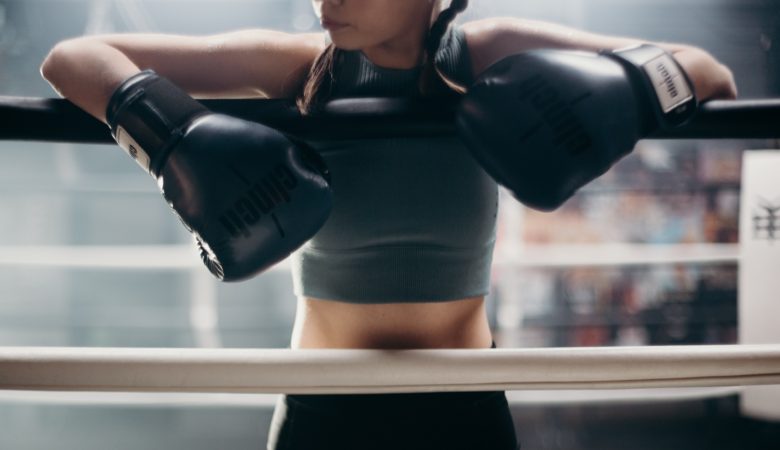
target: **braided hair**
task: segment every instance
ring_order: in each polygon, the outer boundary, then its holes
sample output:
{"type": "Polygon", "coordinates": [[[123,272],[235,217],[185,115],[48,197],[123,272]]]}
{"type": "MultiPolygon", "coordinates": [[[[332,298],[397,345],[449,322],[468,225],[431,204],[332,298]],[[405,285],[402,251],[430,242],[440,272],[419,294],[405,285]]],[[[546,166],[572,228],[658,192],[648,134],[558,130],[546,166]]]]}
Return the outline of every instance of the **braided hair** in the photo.
{"type": "MultiPolygon", "coordinates": [[[[459,93],[465,92],[465,87],[458,84],[444,75],[435,64],[435,57],[441,45],[441,41],[456,17],[468,7],[468,0],[452,0],[450,6],[442,11],[433,23],[424,42],[424,49],[425,61],[418,84],[419,93],[423,96],[440,95],[454,92],[459,93]]],[[[302,93],[296,100],[296,104],[301,114],[308,115],[319,111],[330,98],[334,81],[334,66],[341,58],[343,50],[337,48],[331,42],[322,53],[316,58],[304,84],[302,93]]]]}
{"type": "Polygon", "coordinates": [[[419,83],[419,91],[424,96],[436,94],[442,94],[450,91],[454,91],[460,93],[464,93],[467,88],[458,84],[451,80],[439,70],[435,63],[435,57],[441,45],[441,41],[456,17],[468,7],[468,0],[452,0],[450,6],[441,12],[431,27],[425,41],[425,62],[419,83]]]}

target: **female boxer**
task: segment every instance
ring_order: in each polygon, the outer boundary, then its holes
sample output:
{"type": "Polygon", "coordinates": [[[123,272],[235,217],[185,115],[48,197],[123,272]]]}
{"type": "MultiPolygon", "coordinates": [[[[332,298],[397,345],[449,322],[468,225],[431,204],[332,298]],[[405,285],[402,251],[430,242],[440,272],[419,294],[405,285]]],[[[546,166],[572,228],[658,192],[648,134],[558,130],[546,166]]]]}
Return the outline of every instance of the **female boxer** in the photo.
{"type": "MultiPolygon", "coordinates": [[[[298,303],[291,348],[489,348],[493,342],[485,311],[497,211],[497,186],[456,139],[419,140],[402,139],[314,145],[327,163],[333,180],[334,208],[323,228],[293,256],[293,277],[298,303]]],[[[152,69],[195,97],[295,97],[302,112],[313,115],[329,99],[356,96],[433,96],[467,92],[475,78],[503,57],[541,48],[595,51],[617,49],[641,43],[638,39],[597,35],[549,23],[513,18],[484,19],[455,26],[452,20],[467,7],[468,0],[312,0],[326,33],[290,34],[267,30],[245,30],[205,37],[154,35],[108,35],[81,37],[59,43],[42,64],[42,74],[59,93],[99,119],[106,121],[106,107],[117,86],[143,69],[152,69]]],[[[268,444],[269,449],[369,448],[440,449],[515,449],[517,442],[504,392],[384,395],[284,396],[277,405],[268,444]]],[[[705,51],[688,45],[653,43],[673,55],[690,80],[699,100],[736,98],[736,88],[731,72],[705,51]]]]}

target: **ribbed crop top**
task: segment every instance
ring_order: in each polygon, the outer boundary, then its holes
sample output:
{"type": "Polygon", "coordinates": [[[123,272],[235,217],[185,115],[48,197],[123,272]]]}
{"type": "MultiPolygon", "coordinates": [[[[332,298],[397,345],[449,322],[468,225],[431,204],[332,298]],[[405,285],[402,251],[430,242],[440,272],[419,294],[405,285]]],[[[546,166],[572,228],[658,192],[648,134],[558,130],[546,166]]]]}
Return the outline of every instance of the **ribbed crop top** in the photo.
{"type": "MultiPolygon", "coordinates": [[[[442,301],[486,295],[489,289],[490,268],[495,240],[498,199],[497,185],[479,166],[458,138],[398,138],[309,142],[324,158],[331,172],[334,206],[330,217],[322,229],[292,256],[293,285],[296,295],[356,303],[404,303],[442,301]]],[[[416,96],[421,67],[405,70],[375,66],[361,51],[345,51],[336,63],[334,97],[365,97],[416,96]]],[[[441,70],[453,79],[468,85],[472,83],[472,70],[464,33],[454,25],[446,34],[436,58],[441,70]]]]}

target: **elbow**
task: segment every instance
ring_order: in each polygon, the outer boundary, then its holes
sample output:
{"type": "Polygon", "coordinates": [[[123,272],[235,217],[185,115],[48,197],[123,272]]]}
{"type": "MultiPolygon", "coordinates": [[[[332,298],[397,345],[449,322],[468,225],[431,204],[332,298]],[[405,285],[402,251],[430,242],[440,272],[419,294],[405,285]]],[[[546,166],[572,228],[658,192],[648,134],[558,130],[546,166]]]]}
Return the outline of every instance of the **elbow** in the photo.
{"type": "Polygon", "coordinates": [[[708,52],[700,48],[687,46],[679,49],[673,54],[689,76],[694,85],[695,90],[700,101],[704,101],[717,99],[732,100],[737,97],[737,88],[732,71],[708,52]]]}
{"type": "Polygon", "coordinates": [[[713,56],[709,52],[699,49],[701,54],[700,71],[700,77],[707,86],[703,100],[714,99],[729,100],[733,100],[737,98],[738,92],[734,75],[731,69],[713,56]]]}
{"type": "Polygon", "coordinates": [[[39,71],[43,79],[51,83],[52,79],[56,73],[57,59],[58,59],[57,54],[58,49],[56,45],[48,54],[44,59],[39,68],[39,71]]]}
{"type": "Polygon", "coordinates": [[[58,75],[64,71],[63,67],[67,64],[69,49],[67,48],[71,45],[66,40],[55,45],[44,59],[39,68],[40,73],[44,80],[56,88],[56,82],[58,75]]]}
{"type": "Polygon", "coordinates": [[[57,75],[63,73],[62,66],[62,57],[60,56],[60,52],[55,46],[48,54],[43,61],[39,69],[40,75],[60,97],[65,97],[62,93],[61,84],[57,75]]]}
{"type": "Polygon", "coordinates": [[[698,92],[701,101],[714,100],[735,100],[738,95],[738,91],[734,75],[729,67],[721,63],[714,58],[710,57],[700,70],[698,75],[700,92],[698,92]]]}
{"type": "Polygon", "coordinates": [[[738,96],[738,90],[733,72],[726,65],[720,64],[720,70],[721,74],[717,81],[719,81],[718,88],[714,91],[716,92],[715,96],[722,99],[729,100],[735,100],[738,96]]]}
{"type": "Polygon", "coordinates": [[[72,66],[73,62],[78,58],[79,51],[83,46],[82,38],[76,38],[59,42],[51,49],[40,65],[39,70],[42,77],[56,90],[58,82],[72,66]]]}

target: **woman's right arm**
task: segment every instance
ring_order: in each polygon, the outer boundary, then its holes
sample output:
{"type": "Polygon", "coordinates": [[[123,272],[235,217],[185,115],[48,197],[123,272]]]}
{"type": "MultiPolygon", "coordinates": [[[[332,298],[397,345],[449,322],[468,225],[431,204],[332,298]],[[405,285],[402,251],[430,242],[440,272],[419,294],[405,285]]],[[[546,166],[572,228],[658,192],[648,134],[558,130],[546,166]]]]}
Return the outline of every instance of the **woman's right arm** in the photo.
{"type": "Polygon", "coordinates": [[[59,95],[66,98],[95,117],[105,122],[105,110],[111,95],[121,82],[141,70],[150,69],[167,78],[196,98],[235,98],[258,97],[282,98],[293,96],[299,91],[313,61],[325,46],[323,34],[290,34],[276,31],[255,29],[208,36],[187,36],[156,34],[121,34],[80,37],[59,42],[50,52],[41,65],[41,73],[59,95]]]}

